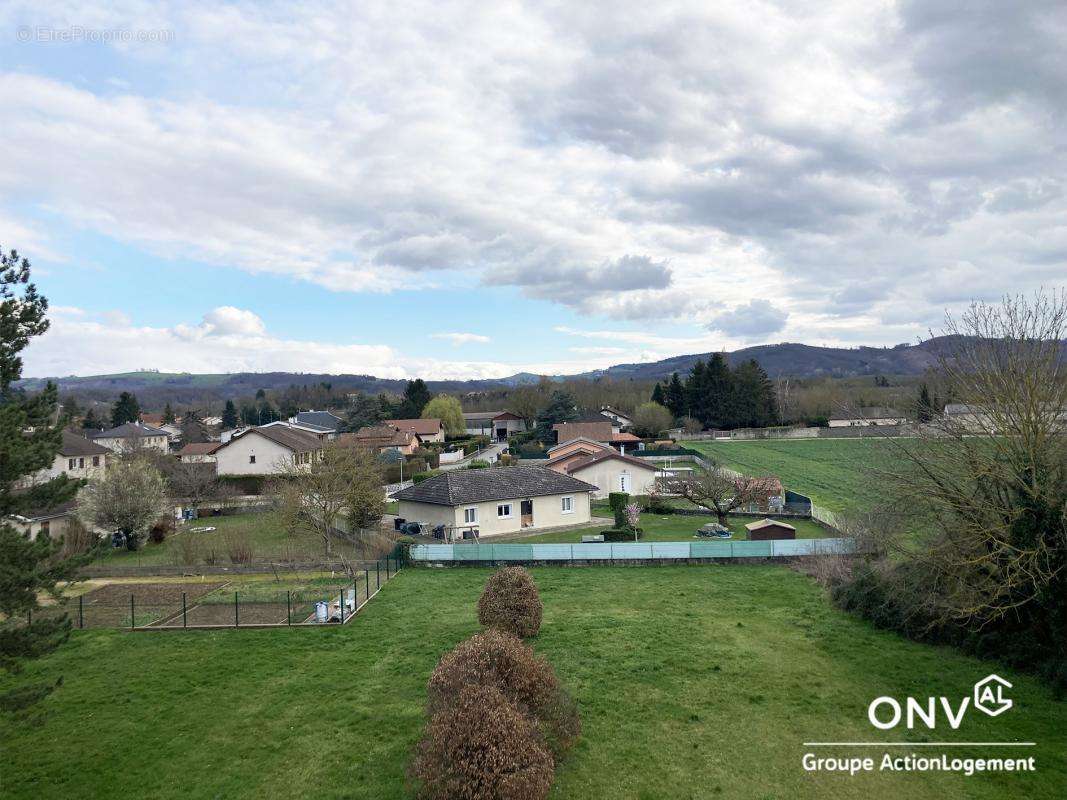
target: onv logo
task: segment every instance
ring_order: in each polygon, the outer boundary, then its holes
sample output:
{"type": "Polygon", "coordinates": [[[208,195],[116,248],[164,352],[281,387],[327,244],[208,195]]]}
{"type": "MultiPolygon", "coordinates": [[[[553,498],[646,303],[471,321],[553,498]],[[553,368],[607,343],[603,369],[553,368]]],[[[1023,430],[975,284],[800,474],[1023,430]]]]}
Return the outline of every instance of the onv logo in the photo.
{"type": "MultiPolygon", "coordinates": [[[[972,697],[965,696],[956,702],[945,696],[925,698],[921,700],[910,696],[906,697],[903,704],[894,697],[882,696],[871,702],[868,708],[868,718],[872,725],[882,730],[888,730],[896,727],[903,721],[908,729],[916,728],[919,723],[931,729],[936,729],[939,715],[955,730],[959,727],[972,701],[972,697]]],[[[1004,695],[1004,690],[1012,688],[1012,683],[992,673],[975,684],[973,691],[973,707],[990,716],[998,716],[1012,707],[1013,701],[1004,695]]]]}

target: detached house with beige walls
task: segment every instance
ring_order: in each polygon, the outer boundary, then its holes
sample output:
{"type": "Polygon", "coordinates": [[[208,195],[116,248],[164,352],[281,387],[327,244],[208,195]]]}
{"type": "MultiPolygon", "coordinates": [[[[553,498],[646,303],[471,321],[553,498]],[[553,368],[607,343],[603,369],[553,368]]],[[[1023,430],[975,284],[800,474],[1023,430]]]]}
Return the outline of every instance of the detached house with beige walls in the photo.
{"type": "Polygon", "coordinates": [[[166,430],[147,425],[139,422],[125,424],[106,430],[92,431],[88,433],[88,438],[116,453],[124,453],[139,449],[154,449],[164,453],[169,452],[170,436],[166,430]]]}
{"type": "Polygon", "coordinates": [[[281,473],[293,465],[310,467],[311,463],[322,458],[323,442],[319,436],[299,429],[283,426],[264,426],[250,428],[231,438],[216,449],[214,453],[218,475],[268,475],[281,473]]]}
{"type": "Polygon", "coordinates": [[[584,481],[541,466],[511,466],[445,472],[395,493],[393,497],[399,501],[398,517],[434,526],[444,524],[448,538],[460,538],[475,531],[480,537],[590,523],[590,497],[598,488],[584,481]]]}
{"type": "Polygon", "coordinates": [[[647,495],[655,488],[659,467],[631,456],[624,455],[609,447],[597,445],[591,450],[585,442],[575,440],[556,447],[555,455],[550,449],[551,459],[544,465],[550,469],[574,477],[598,487],[592,495],[594,499],[606,498],[611,492],[623,492],[636,495],[647,495]]]}

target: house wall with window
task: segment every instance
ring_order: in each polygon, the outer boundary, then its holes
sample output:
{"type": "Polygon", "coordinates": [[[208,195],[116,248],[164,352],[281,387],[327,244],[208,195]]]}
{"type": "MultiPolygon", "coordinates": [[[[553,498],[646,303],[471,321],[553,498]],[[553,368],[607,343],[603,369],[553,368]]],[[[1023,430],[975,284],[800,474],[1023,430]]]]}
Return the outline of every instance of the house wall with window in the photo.
{"type": "Polygon", "coordinates": [[[216,451],[217,471],[219,475],[262,475],[277,474],[286,466],[294,463],[310,465],[312,459],[316,454],[311,452],[294,454],[292,450],[253,431],[249,431],[233,439],[223,447],[216,451]]]}
{"type": "Polygon", "coordinates": [[[598,499],[607,497],[612,492],[626,492],[632,495],[646,495],[654,488],[658,469],[652,464],[644,467],[617,459],[606,459],[583,468],[569,470],[568,474],[599,487],[593,496],[598,499]]]}
{"type": "MultiPolygon", "coordinates": [[[[481,538],[522,531],[522,498],[488,501],[455,506],[448,506],[400,500],[398,516],[409,520],[454,526],[457,531],[472,527],[478,527],[481,538]]],[[[532,504],[532,526],[524,530],[531,531],[547,528],[590,523],[591,517],[589,491],[527,498],[532,504]]]]}

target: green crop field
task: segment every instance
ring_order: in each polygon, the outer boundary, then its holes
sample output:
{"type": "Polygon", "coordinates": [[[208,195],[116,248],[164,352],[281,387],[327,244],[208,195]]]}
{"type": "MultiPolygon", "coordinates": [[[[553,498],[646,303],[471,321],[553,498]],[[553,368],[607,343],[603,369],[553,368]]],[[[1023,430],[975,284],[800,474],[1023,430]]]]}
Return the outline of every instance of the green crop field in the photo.
{"type": "Polygon", "coordinates": [[[820,439],[690,443],[691,447],[704,453],[723,466],[751,475],[778,475],[788,489],[810,496],[816,503],[833,511],[844,511],[871,508],[884,499],[877,480],[872,479],[869,470],[888,463],[893,457],[893,442],[878,438],[861,439],[820,439]]]}
{"type": "MultiPolygon", "coordinates": [[[[549,658],[580,704],[584,735],[561,768],[551,796],[557,800],[689,798],[905,798],[930,799],[1062,798],[1067,784],[1067,705],[1034,679],[945,649],[909,642],[832,609],[811,579],[781,566],[674,566],[653,568],[533,569],[545,605],[544,626],[532,646],[549,658]],[[878,772],[855,775],[804,772],[805,741],[936,741],[1036,741],[1036,748],[994,751],[993,755],[1034,755],[1038,772],[986,774],[878,772]],[[1013,709],[996,718],[969,712],[959,729],[875,731],[867,721],[867,705],[879,695],[967,697],[974,683],[994,671],[1012,681],[1013,709]]],[[[40,720],[5,719],[0,727],[0,794],[9,800],[100,797],[205,798],[410,798],[404,775],[409,755],[421,732],[425,684],[439,656],[477,629],[475,606],[488,569],[423,570],[411,568],[389,583],[352,624],[324,629],[139,632],[80,631],[58,652],[29,666],[21,676],[0,678],[0,688],[63,675],[64,683],[42,703],[40,720]]],[[[959,747],[952,755],[985,756],[989,751],[959,747]]],[[[853,756],[855,748],[830,749],[830,753],[853,756]]]]}

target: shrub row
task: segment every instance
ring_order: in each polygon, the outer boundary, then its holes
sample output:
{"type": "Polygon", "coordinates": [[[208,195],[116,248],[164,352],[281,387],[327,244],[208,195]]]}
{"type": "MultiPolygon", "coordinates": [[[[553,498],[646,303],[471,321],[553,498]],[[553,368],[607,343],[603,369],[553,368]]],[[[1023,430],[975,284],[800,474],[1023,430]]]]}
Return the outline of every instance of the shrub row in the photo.
{"type": "Polygon", "coordinates": [[[580,721],[574,701],[562,688],[550,664],[518,637],[536,635],[540,628],[542,605],[531,575],[523,568],[504,568],[490,577],[478,605],[479,618],[486,629],[468,638],[441,659],[430,678],[427,690],[427,712],[429,720],[409,770],[421,796],[433,800],[543,800],[551,789],[556,763],[572,748],[580,733],[580,721]]]}

